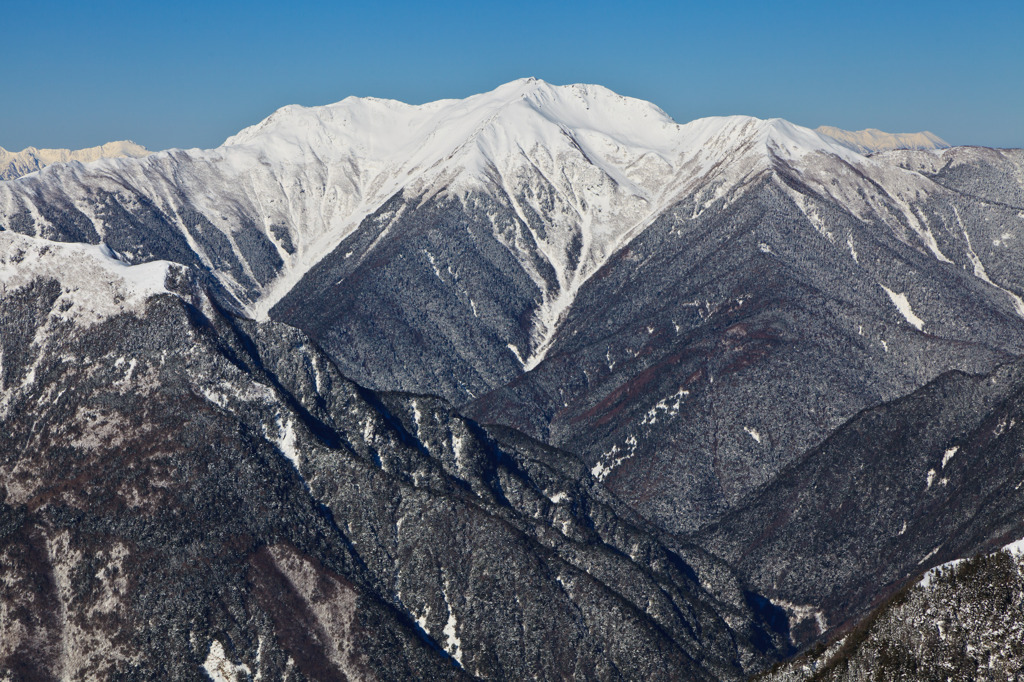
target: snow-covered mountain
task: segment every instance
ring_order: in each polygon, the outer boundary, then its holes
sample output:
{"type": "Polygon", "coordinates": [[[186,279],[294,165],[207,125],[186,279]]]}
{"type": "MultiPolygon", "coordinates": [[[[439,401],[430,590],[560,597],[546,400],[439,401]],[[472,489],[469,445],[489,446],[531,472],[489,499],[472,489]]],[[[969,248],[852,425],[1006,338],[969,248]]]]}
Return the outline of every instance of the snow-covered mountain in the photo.
{"type": "Polygon", "coordinates": [[[28,174],[55,163],[66,163],[74,161],[86,163],[100,159],[122,157],[140,158],[150,153],[147,149],[130,141],[115,141],[95,147],[76,150],[62,149],[40,149],[29,147],[19,152],[13,152],[0,148],[0,181],[8,180],[28,174]]]}
{"type": "Polygon", "coordinates": [[[211,150],[171,150],[140,158],[55,166],[0,186],[0,226],[42,238],[106,245],[127,263],[168,260],[209,272],[224,304],[259,320],[277,319],[305,329],[356,380],[376,388],[440,394],[486,422],[505,423],[580,454],[607,483],[666,527],[679,530],[711,519],[862,408],[905,394],[948,369],[985,371],[1024,348],[1024,263],[1014,241],[1021,229],[1019,154],[981,168],[966,149],[861,155],[826,135],[776,119],[722,116],[678,125],[654,105],[588,85],[556,86],[527,78],[472,97],[414,106],[387,100],[350,98],[326,107],[286,107],[211,150]],[[965,168],[999,176],[999,188],[983,193],[965,168]]]}
{"type": "Polygon", "coordinates": [[[824,136],[828,137],[853,150],[863,154],[871,154],[875,152],[905,149],[912,150],[932,150],[950,148],[949,144],[935,134],[928,131],[913,133],[889,133],[871,128],[858,131],[850,131],[830,126],[820,126],[815,130],[824,136]]]}
{"type": "MultiPolygon", "coordinates": [[[[243,245],[231,246],[247,277],[220,272],[255,316],[262,318],[306,271],[400,191],[405,197],[466,196],[467,191],[509,195],[518,218],[530,229],[530,243],[509,246],[542,291],[527,364],[536,365],[559,317],[583,282],[615,251],[670,205],[712,184],[715,188],[707,201],[767,169],[776,158],[790,163],[814,154],[830,155],[880,174],[880,169],[828,138],[777,119],[764,121],[743,117],[712,118],[679,126],[653,104],[616,95],[601,86],[577,85],[560,87],[525,78],[465,100],[447,100],[416,106],[388,100],[351,98],[320,108],[287,107],[230,138],[217,150],[172,150],[138,162],[109,164],[102,172],[68,167],[39,180],[43,197],[61,191],[94,225],[99,238],[107,237],[102,207],[85,195],[106,190],[118,197],[137,191],[174,219],[180,232],[188,233],[185,202],[207,215],[229,240],[251,223],[276,245],[283,264],[265,282],[252,270],[259,267],[243,245]],[[557,281],[551,283],[534,263],[538,251],[557,281]],[[541,208],[545,231],[526,215],[541,208]],[[544,193],[554,206],[537,205],[544,193]]],[[[7,215],[33,208],[13,187],[7,198],[7,215]]],[[[98,159],[104,147],[55,157],[53,161],[98,159]]],[[[196,254],[214,270],[221,255],[195,244],[196,254]]],[[[893,194],[918,191],[913,179],[899,178],[893,194]]],[[[117,147],[117,155],[134,152],[117,147]]]]}
{"type": "Polygon", "coordinates": [[[656,106],[589,85],[557,86],[526,78],[474,97],[417,105],[364,97],[321,107],[286,107],[217,147],[57,164],[0,184],[0,570],[13,617],[0,623],[0,666],[46,675],[190,676],[201,670],[275,677],[296,670],[309,677],[368,670],[387,680],[419,676],[640,678],[733,677],[761,669],[787,651],[848,626],[915,572],[1021,534],[1018,425],[1023,423],[1019,358],[1024,349],[1024,151],[972,148],[880,150],[781,121],[731,115],[677,124],[656,106]]]}

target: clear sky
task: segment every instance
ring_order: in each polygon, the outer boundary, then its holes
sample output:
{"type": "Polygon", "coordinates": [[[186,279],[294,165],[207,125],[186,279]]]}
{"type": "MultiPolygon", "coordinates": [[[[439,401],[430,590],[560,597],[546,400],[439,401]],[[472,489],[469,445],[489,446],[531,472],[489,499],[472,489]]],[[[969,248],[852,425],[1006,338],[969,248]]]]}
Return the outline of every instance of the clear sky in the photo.
{"type": "Polygon", "coordinates": [[[680,122],[708,115],[739,114],[783,118],[810,127],[825,124],[851,129],[874,127],[893,132],[930,130],[952,143],[1024,148],[1024,0],[749,2],[612,2],[604,1],[434,2],[174,1],[0,0],[5,63],[0,72],[0,146],[15,150],[28,146],[77,148],[127,138],[151,148],[212,146],[285,104],[322,105],[352,95],[386,97],[415,103],[483,92],[515,78],[533,76],[555,83],[596,82],[623,94],[653,101],[680,122]]]}

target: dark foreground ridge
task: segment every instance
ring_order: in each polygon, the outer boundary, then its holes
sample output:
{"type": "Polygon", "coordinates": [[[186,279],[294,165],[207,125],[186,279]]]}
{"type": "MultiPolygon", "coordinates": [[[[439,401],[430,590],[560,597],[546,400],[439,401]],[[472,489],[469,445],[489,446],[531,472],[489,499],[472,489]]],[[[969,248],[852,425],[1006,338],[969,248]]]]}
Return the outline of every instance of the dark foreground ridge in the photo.
{"type": "Polygon", "coordinates": [[[461,678],[736,679],[773,661],[788,645],[743,598],[744,590],[722,563],[649,527],[590,477],[580,460],[505,429],[484,429],[458,415],[440,398],[374,393],[351,383],[298,331],[275,323],[261,325],[229,315],[193,288],[181,270],[171,270],[181,296],[159,294],[144,305],[85,327],[62,318],[55,305],[63,288],[45,277],[5,298],[2,326],[3,388],[12,394],[0,433],[0,476],[6,492],[0,508],[0,603],[0,672],[14,678],[218,679],[461,678]]]}

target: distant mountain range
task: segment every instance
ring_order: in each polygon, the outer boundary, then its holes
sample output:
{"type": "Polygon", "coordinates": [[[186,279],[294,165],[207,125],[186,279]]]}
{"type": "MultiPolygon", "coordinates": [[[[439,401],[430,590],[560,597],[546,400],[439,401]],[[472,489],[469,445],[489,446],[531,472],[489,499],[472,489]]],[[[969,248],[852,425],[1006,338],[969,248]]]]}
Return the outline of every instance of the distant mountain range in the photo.
{"type": "MultiPolygon", "coordinates": [[[[75,161],[86,163],[105,158],[139,158],[149,155],[151,151],[129,140],[105,143],[99,146],[75,150],[65,149],[40,149],[29,147],[18,152],[12,152],[0,147],[0,180],[9,180],[38,170],[51,164],[75,161]]],[[[892,134],[874,129],[852,132],[828,126],[820,126],[816,131],[858,152],[869,154],[874,152],[901,149],[941,149],[951,147],[948,143],[928,131],[917,133],[892,134]]]]}
{"type": "MultiPolygon", "coordinates": [[[[0,185],[0,269],[5,317],[0,415],[11,435],[0,469],[12,553],[71,541],[109,558],[125,551],[137,581],[170,543],[227,559],[205,573],[181,565],[165,577],[184,595],[165,616],[180,634],[163,648],[133,643],[138,661],[104,671],[148,670],[169,656],[198,671],[211,655],[233,671],[358,670],[389,678],[428,668],[500,680],[534,675],[638,678],[742,676],[855,625],[876,604],[929,566],[1024,537],[1014,486],[1019,462],[992,441],[992,423],[1015,435],[1016,362],[1024,347],[1024,151],[949,146],[929,132],[907,135],[804,128],[779,119],[721,116],[678,125],[656,106],[591,85],[559,86],[524,78],[478,96],[417,105],[355,97],[326,107],[286,107],[211,150],[142,151],[90,163],[58,163],[0,185]],[[295,587],[288,604],[312,615],[290,630],[265,595],[282,580],[295,587]],[[396,659],[347,634],[355,598],[366,637],[391,638],[396,659]],[[199,616],[204,598],[230,588],[238,606],[199,616]],[[314,574],[339,585],[330,604],[303,592],[314,574]],[[270,497],[236,518],[225,499],[247,499],[268,484],[270,497]],[[109,482],[91,475],[123,461],[147,463],[109,482]],[[135,530],[127,510],[141,505],[154,525],[135,530]],[[174,515],[200,520],[172,532],[174,515]],[[541,637],[544,619],[563,624],[541,637]]],[[[52,623],[18,645],[28,661],[36,641],[69,642],[67,631],[52,623]]],[[[132,618],[153,619],[159,601],[132,600],[122,589],[120,602],[132,618]]],[[[86,569],[45,549],[54,578],[86,569]]],[[[81,588],[98,600],[112,588],[81,588]]]]}
{"type": "Polygon", "coordinates": [[[59,149],[40,149],[29,147],[19,152],[10,152],[0,147],[0,180],[8,180],[28,174],[55,163],[65,163],[74,161],[86,163],[106,158],[142,158],[150,153],[147,149],[130,141],[116,141],[94,147],[77,150],[59,149]]]}
{"type": "Polygon", "coordinates": [[[835,140],[853,150],[863,154],[870,154],[883,151],[902,150],[930,150],[945,149],[951,146],[939,137],[928,131],[913,133],[892,134],[875,129],[867,129],[859,131],[848,131],[829,126],[819,126],[816,131],[835,140]]]}

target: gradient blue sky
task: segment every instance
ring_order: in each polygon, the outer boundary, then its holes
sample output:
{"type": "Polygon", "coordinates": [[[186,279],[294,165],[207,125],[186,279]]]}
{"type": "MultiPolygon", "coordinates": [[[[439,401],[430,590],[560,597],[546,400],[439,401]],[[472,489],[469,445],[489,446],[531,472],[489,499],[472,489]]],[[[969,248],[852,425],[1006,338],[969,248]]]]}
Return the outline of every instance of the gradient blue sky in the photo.
{"type": "Polygon", "coordinates": [[[872,127],[895,132],[929,129],[952,143],[1024,147],[1024,1],[857,2],[495,2],[367,3],[250,1],[94,2],[2,0],[4,66],[0,73],[0,146],[16,150],[26,146],[79,148],[115,139],[132,139],[151,148],[211,146],[286,104],[322,105],[355,94],[420,102],[481,92],[518,77],[535,76],[553,83],[591,82],[658,104],[680,123],[707,115],[736,114],[784,118],[809,127],[827,124],[853,129],[872,127]]]}

